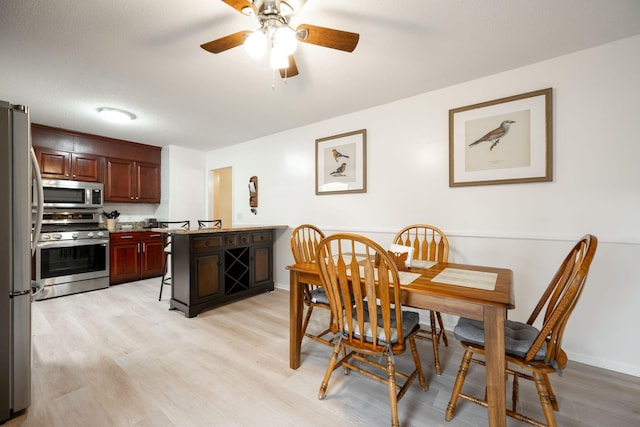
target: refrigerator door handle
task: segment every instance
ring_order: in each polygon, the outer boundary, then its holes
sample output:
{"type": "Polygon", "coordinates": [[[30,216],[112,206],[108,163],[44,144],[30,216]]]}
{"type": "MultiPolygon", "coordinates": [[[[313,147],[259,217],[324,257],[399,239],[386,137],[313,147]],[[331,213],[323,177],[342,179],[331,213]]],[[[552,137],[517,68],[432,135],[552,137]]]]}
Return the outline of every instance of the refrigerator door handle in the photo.
{"type": "Polygon", "coordinates": [[[31,144],[31,133],[29,129],[30,152],[35,180],[38,202],[34,228],[32,232],[31,241],[31,251],[33,256],[35,253],[39,235],[41,230],[43,218],[43,201],[44,199],[42,177],[40,171],[39,166],[35,152],[31,144]]]}
{"type": "Polygon", "coordinates": [[[10,298],[16,297],[24,295],[31,294],[31,289],[27,290],[20,291],[10,292],[10,298]]]}

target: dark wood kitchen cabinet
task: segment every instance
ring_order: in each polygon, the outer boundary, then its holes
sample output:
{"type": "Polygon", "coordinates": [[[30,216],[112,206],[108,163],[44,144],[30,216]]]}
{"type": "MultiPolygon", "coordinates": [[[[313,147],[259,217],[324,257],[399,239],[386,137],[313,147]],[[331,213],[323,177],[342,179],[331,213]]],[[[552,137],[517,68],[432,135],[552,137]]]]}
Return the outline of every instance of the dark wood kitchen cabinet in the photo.
{"type": "Polygon", "coordinates": [[[110,284],[114,284],[133,281],[151,277],[161,276],[163,271],[164,261],[162,234],[157,232],[116,232],[110,234],[110,284]]]}
{"type": "Polygon", "coordinates": [[[152,163],[113,158],[106,158],[105,191],[105,202],[115,202],[156,203],[160,203],[160,165],[152,163]]]}
{"type": "Polygon", "coordinates": [[[86,181],[104,182],[105,191],[105,202],[148,203],[160,204],[161,188],[161,147],[153,146],[61,129],[32,123],[32,139],[43,177],[50,179],[68,179],[86,181]]]}
{"type": "Polygon", "coordinates": [[[102,172],[103,168],[104,158],[100,156],[89,154],[76,153],[45,148],[35,147],[34,150],[37,157],[42,177],[46,179],[63,179],[94,182],[102,182],[103,176],[102,172]]]}
{"type": "Polygon", "coordinates": [[[273,273],[273,229],[262,228],[254,229],[225,230],[210,232],[193,231],[172,232],[172,262],[173,282],[170,308],[180,310],[188,317],[193,317],[205,310],[256,294],[274,290],[273,273]]]}

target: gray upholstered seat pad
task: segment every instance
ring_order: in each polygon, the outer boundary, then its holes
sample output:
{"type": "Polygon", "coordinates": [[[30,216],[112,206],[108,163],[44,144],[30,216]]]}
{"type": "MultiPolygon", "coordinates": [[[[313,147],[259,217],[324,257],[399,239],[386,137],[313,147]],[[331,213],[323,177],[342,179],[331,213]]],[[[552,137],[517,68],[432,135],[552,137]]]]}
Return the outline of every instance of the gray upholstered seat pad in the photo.
{"type": "MultiPolygon", "coordinates": [[[[505,353],[523,358],[529,350],[537,337],[540,331],[535,327],[522,322],[505,320],[505,353]]],[[[484,346],[484,322],[461,317],[454,329],[454,335],[458,340],[484,346]]],[[[546,345],[543,345],[534,358],[534,360],[544,360],[546,353],[546,345]]]]}
{"type": "MultiPolygon", "coordinates": [[[[398,342],[398,337],[396,311],[392,310],[391,315],[391,333],[389,338],[385,337],[382,315],[380,310],[378,310],[378,326],[377,335],[378,341],[382,343],[393,344],[398,342]]],[[[410,311],[402,311],[402,332],[404,339],[415,330],[419,328],[419,313],[410,311]]],[[[364,332],[365,340],[372,341],[373,334],[371,328],[369,311],[365,309],[365,317],[364,332]]],[[[356,318],[357,316],[355,307],[353,310],[353,316],[354,336],[358,338],[361,336],[358,324],[356,318]]],[[[349,330],[349,326],[345,315],[345,322],[346,336],[349,330]]]]}
{"type": "Polygon", "coordinates": [[[319,287],[314,289],[310,291],[311,297],[311,301],[312,303],[329,304],[329,301],[325,291],[324,288],[319,287]]]}

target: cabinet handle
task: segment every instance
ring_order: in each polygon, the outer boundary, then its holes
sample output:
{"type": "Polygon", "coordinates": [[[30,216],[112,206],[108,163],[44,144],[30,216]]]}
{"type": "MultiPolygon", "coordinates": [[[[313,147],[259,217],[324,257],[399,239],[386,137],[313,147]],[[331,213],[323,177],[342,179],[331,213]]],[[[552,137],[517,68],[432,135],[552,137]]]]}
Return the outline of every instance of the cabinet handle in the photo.
{"type": "Polygon", "coordinates": [[[137,244],[137,250],[139,254],[141,252],[140,247],[140,243],[137,244]]]}
{"type": "Polygon", "coordinates": [[[142,242],[142,252],[146,252],[146,242],[142,242]]]}
{"type": "Polygon", "coordinates": [[[125,236],[120,236],[120,239],[133,239],[133,236],[129,235],[123,235],[125,236]]]}

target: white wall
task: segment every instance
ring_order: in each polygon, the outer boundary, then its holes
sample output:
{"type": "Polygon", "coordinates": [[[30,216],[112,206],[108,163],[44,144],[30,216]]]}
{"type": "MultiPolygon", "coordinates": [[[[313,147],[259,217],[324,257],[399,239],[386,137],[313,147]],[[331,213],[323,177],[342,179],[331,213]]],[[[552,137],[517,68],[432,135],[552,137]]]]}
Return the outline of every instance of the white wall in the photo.
{"type": "Polygon", "coordinates": [[[162,154],[162,172],[161,183],[162,189],[161,204],[159,208],[157,217],[161,220],[176,221],[191,220],[191,228],[197,228],[197,219],[206,219],[207,175],[205,154],[200,151],[172,145],[163,147],[162,154]]]}
{"type": "MultiPolygon", "coordinates": [[[[235,185],[234,192],[234,225],[315,223],[328,233],[344,230],[362,233],[386,246],[398,229],[410,223],[427,222],[438,226],[450,235],[453,248],[452,261],[505,267],[514,270],[516,309],[508,314],[511,319],[525,320],[569,248],[585,233],[595,234],[601,240],[582,299],[566,329],[564,347],[571,359],[640,376],[639,302],[640,298],[640,271],[634,264],[640,260],[640,143],[638,136],[640,85],[640,37],[634,37],[584,51],[288,131],[207,153],[206,170],[232,165],[235,185]],[[453,188],[448,187],[448,109],[546,88],[553,87],[554,182],[453,188]],[[315,139],[363,128],[367,128],[367,193],[361,194],[315,196],[315,139]],[[246,183],[251,175],[258,175],[260,186],[258,215],[250,215],[246,183]]],[[[293,262],[289,246],[290,230],[278,232],[275,251],[275,278],[278,286],[288,288],[287,265],[293,262]]],[[[447,318],[449,326],[456,319],[447,318]]]]}

